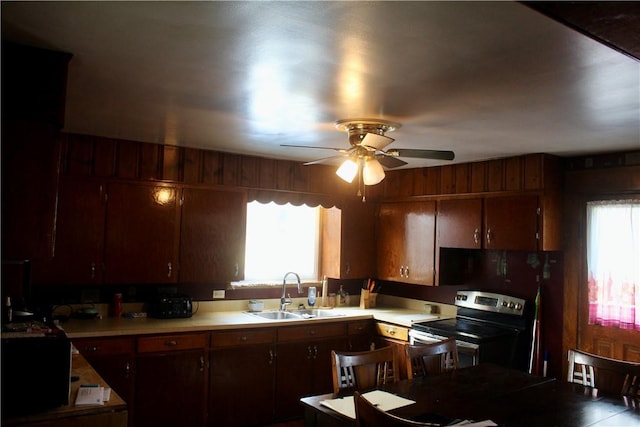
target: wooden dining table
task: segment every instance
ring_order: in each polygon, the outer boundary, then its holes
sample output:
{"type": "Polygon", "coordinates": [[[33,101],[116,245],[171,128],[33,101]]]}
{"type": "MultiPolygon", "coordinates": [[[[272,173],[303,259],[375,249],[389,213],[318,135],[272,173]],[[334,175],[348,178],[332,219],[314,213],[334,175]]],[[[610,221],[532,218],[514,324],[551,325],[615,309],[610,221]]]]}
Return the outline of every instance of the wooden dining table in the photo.
{"type": "MultiPolygon", "coordinates": [[[[482,364],[437,375],[395,382],[377,388],[414,401],[415,403],[389,411],[396,415],[413,420],[433,423],[437,425],[446,425],[456,420],[492,421],[501,426],[559,426],[568,427],[605,426],[640,426],[640,412],[637,401],[615,396],[592,396],[591,391],[583,386],[549,378],[532,375],[513,369],[491,364],[482,364]]],[[[321,404],[323,400],[339,398],[340,394],[325,394],[301,398],[301,403],[305,409],[305,427],[354,426],[356,421],[321,404]]]]}

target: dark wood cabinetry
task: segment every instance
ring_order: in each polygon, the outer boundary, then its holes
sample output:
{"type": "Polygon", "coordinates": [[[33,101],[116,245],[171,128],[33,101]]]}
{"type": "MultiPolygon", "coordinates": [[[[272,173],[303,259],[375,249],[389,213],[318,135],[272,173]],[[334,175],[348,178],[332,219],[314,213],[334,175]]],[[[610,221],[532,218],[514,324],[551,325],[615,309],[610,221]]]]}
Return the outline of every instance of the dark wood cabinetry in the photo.
{"type": "Polygon", "coordinates": [[[538,240],[540,236],[538,225],[539,212],[537,195],[520,195],[518,196],[477,198],[442,200],[438,202],[437,243],[438,248],[443,247],[477,249],[512,250],[524,250],[533,251],[538,250],[538,240]]]}
{"type": "Polygon", "coordinates": [[[346,350],[345,329],[345,322],[337,322],[324,324],[297,326],[279,328],[278,335],[276,378],[276,418],[280,419],[303,415],[299,401],[300,397],[308,395],[332,392],[331,360],[330,356],[331,350],[346,350]]]}
{"type": "Polygon", "coordinates": [[[208,427],[229,426],[263,425],[273,420],[275,405],[275,387],[276,353],[275,345],[276,333],[275,328],[234,331],[221,331],[211,333],[209,405],[208,427]]]}
{"type": "Polygon", "coordinates": [[[138,351],[135,386],[135,427],[156,426],[205,426],[207,411],[207,393],[208,383],[207,360],[208,334],[193,334],[168,335],[138,338],[138,351]]]}
{"type": "Polygon", "coordinates": [[[222,191],[207,189],[184,188],[180,237],[180,269],[179,278],[181,282],[204,282],[242,280],[244,276],[244,255],[245,245],[246,199],[244,191],[222,191]]]}
{"type": "Polygon", "coordinates": [[[57,209],[56,213],[55,242],[51,259],[48,266],[46,279],[48,283],[75,284],[85,284],[102,283],[104,266],[104,231],[106,207],[106,185],[100,182],[83,180],[67,179],[61,179],[59,186],[57,209]]]}
{"type": "Polygon", "coordinates": [[[177,281],[178,242],[179,230],[179,204],[176,186],[166,185],[153,185],[126,183],[113,183],[109,185],[106,221],[105,280],[109,283],[173,283],[177,281]]]}
{"type": "Polygon", "coordinates": [[[129,421],[129,425],[133,425],[135,402],[134,404],[135,360],[136,342],[135,337],[118,337],[114,338],[86,339],[74,340],[74,345],[90,364],[109,385],[127,404],[129,421]]]}
{"type": "Polygon", "coordinates": [[[538,221],[539,213],[537,196],[522,195],[509,197],[494,197],[485,199],[484,214],[484,245],[485,249],[534,251],[538,249],[538,221]]]}
{"type": "Polygon", "coordinates": [[[392,203],[384,203],[380,205],[378,219],[378,239],[377,243],[378,279],[397,281],[408,283],[430,285],[434,283],[435,214],[436,201],[424,201],[422,202],[392,203]]]}
{"type": "Polygon", "coordinates": [[[375,208],[374,204],[358,202],[348,203],[340,209],[336,208],[323,209],[322,250],[322,273],[330,277],[346,279],[371,277],[375,271],[374,263],[375,259],[375,235],[373,231],[375,227],[375,208]]]}

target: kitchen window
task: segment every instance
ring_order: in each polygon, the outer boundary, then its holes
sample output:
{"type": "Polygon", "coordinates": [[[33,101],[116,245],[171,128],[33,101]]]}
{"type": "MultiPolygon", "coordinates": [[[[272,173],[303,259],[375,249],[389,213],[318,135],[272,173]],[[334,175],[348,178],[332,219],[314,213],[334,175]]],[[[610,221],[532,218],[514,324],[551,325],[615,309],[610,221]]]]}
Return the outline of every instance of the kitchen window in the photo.
{"type": "Polygon", "coordinates": [[[289,204],[280,205],[273,202],[265,204],[255,201],[247,203],[247,216],[245,262],[245,280],[237,285],[281,283],[285,273],[291,271],[298,273],[303,281],[317,281],[318,277],[320,207],[296,206],[289,204]]]}
{"type": "Polygon", "coordinates": [[[640,330],[640,200],[623,200],[621,201],[596,201],[587,203],[587,254],[589,305],[589,324],[640,330]]]}

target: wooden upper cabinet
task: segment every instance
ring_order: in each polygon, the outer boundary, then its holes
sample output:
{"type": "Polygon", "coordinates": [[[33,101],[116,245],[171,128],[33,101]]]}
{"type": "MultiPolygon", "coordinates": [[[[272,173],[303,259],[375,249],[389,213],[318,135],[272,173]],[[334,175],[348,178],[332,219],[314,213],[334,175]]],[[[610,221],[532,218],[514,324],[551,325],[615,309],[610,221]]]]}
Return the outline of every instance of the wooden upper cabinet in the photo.
{"type": "Polygon", "coordinates": [[[486,198],[484,206],[485,211],[484,222],[484,245],[486,249],[509,250],[527,250],[534,251],[538,249],[538,196],[525,196],[502,197],[486,198]]]}
{"type": "Polygon", "coordinates": [[[345,205],[342,209],[334,208],[322,210],[322,274],[335,278],[349,279],[371,277],[374,273],[375,253],[375,208],[372,204],[357,201],[345,205]]]}
{"type": "Polygon", "coordinates": [[[175,186],[165,185],[151,185],[127,183],[113,183],[109,185],[106,219],[105,282],[110,283],[173,283],[177,281],[177,257],[179,224],[179,213],[178,192],[175,186]]]}
{"type": "Polygon", "coordinates": [[[246,197],[244,192],[205,189],[185,188],[183,192],[183,200],[180,239],[180,282],[203,282],[241,280],[244,278],[244,266],[246,223],[246,197]]]}
{"type": "Polygon", "coordinates": [[[377,258],[378,266],[378,278],[408,283],[432,285],[434,281],[435,206],[435,201],[425,201],[423,202],[395,203],[384,203],[380,205],[378,224],[377,258]]]}
{"type": "Polygon", "coordinates": [[[59,186],[55,228],[55,241],[46,279],[47,283],[81,284],[102,283],[103,277],[104,232],[105,210],[105,187],[103,183],[94,181],[67,179],[62,179],[59,186]]]}
{"type": "Polygon", "coordinates": [[[477,249],[482,248],[482,239],[483,235],[482,226],[482,199],[452,199],[438,201],[437,232],[437,247],[443,247],[477,249]]]}

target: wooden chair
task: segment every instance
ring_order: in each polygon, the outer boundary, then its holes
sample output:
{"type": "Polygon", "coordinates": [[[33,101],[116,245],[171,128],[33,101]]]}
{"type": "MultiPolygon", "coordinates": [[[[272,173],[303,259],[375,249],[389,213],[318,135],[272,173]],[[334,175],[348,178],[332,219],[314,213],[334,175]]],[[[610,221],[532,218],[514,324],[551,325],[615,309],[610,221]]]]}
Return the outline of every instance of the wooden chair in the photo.
{"type": "Polygon", "coordinates": [[[457,346],[455,338],[449,338],[435,343],[415,345],[409,345],[405,346],[407,370],[407,375],[409,379],[426,376],[432,374],[444,372],[457,369],[459,364],[457,346]]]}
{"type": "Polygon", "coordinates": [[[356,415],[356,427],[404,427],[411,426],[416,427],[431,426],[434,424],[428,423],[424,423],[410,420],[399,417],[381,410],[370,402],[357,391],[354,391],[354,400],[356,415]]]}
{"type": "Polygon", "coordinates": [[[589,388],[595,396],[599,392],[611,394],[618,394],[624,397],[630,397],[636,399],[640,398],[640,363],[636,363],[619,360],[596,355],[574,349],[568,351],[568,382],[577,383],[589,388]]]}
{"type": "Polygon", "coordinates": [[[359,352],[341,352],[331,351],[334,393],[347,392],[370,389],[382,384],[391,383],[396,381],[398,365],[396,354],[393,347],[384,347],[375,350],[359,352]]]}

